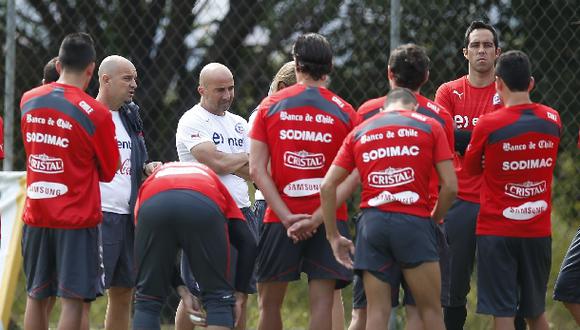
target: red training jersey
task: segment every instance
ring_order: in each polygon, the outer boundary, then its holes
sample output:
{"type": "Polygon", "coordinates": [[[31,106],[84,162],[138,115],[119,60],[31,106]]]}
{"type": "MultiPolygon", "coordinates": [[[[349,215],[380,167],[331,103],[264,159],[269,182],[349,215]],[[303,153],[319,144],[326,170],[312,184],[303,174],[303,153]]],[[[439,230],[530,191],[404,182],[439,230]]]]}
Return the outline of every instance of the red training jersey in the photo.
{"type": "Polygon", "coordinates": [[[474,175],[482,173],[481,205],[476,228],[476,234],[515,237],[545,237],[551,235],[550,215],[551,211],[551,186],[561,131],[561,124],[558,112],[546,106],[538,104],[524,104],[505,108],[483,116],[474,131],[471,142],[465,155],[464,166],[467,172],[474,175]]]}
{"type": "Polygon", "coordinates": [[[201,193],[211,199],[219,208],[227,219],[237,219],[245,221],[245,217],[243,215],[227,189],[216,174],[208,167],[200,163],[186,162],[174,162],[165,164],[159,167],[145,180],[140,189],[135,208],[135,223],[137,223],[139,209],[144,202],[156,194],[165,191],[175,189],[183,189],[192,190],[201,193]]]}
{"type": "Polygon", "coordinates": [[[431,212],[428,200],[429,194],[429,185],[435,164],[442,161],[452,159],[453,155],[449,147],[443,128],[433,119],[414,111],[403,110],[384,112],[379,114],[357,126],[346,138],[333,164],[351,172],[356,166],[360,174],[362,185],[361,203],[360,208],[375,207],[388,212],[398,212],[423,217],[429,217],[431,212]]]}
{"type": "MultiPolygon", "coordinates": [[[[271,174],[282,199],[293,213],[312,214],[320,205],[320,185],[345,137],[353,128],[356,122],[356,113],[350,104],[324,87],[308,87],[302,84],[295,84],[265,98],[258,108],[256,117],[250,133],[250,137],[267,144],[270,152],[271,174]]],[[[278,216],[268,207],[263,222],[280,222],[278,216]]],[[[347,221],[346,203],[337,210],[337,219],[347,221]]]]}
{"type": "Polygon", "coordinates": [[[119,164],[119,154],[115,137],[115,129],[110,112],[106,107],[77,87],[58,83],[51,83],[33,89],[25,93],[21,100],[21,130],[27,158],[27,193],[23,221],[30,226],[54,228],[74,229],[93,227],[100,223],[102,218],[99,181],[107,182],[112,180],[119,164]]]}
{"type": "MultiPolygon", "coordinates": [[[[434,119],[439,123],[444,130],[451,151],[454,151],[454,124],[453,119],[447,110],[441,106],[416,92],[415,94],[418,104],[417,112],[434,119]]],[[[359,107],[357,114],[361,122],[370,118],[380,112],[386,100],[386,96],[369,100],[359,107]]],[[[429,208],[433,209],[438,199],[439,183],[438,173],[434,167],[429,184],[429,208]]]]}
{"type": "MultiPolygon", "coordinates": [[[[480,116],[498,109],[502,106],[501,100],[495,89],[495,82],[487,86],[481,88],[472,86],[469,82],[466,75],[456,80],[445,83],[440,86],[436,93],[435,101],[446,109],[454,119],[457,129],[471,131],[476,125],[480,116]]],[[[477,175],[469,175],[463,168],[463,156],[456,154],[454,160],[454,166],[457,174],[458,184],[458,198],[475,203],[480,203],[480,196],[481,176],[477,175]]]]}

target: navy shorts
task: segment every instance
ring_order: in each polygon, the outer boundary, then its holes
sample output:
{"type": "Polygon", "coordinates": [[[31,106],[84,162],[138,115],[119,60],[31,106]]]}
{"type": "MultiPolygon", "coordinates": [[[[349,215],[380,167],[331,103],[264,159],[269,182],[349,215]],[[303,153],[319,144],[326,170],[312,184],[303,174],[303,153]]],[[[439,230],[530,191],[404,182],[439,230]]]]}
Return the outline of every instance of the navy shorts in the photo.
{"type": "MultiPolygon", "coordinates": [[[[336,280],[336,289],[340,289],[348,285],[352,280],[352,272],[337,262],[327,239],[323,224],[319,227],[317,232],[309,239],[295,244],[287,235],[286,229],[282,223],[263,223],[258,252],[257,262],[258,266],[258,282],[286,282],[298,280],[302,272],[307,274],[309,280],[318,280],[323,279],[336,280]]],[[[345,237],[350,238],[347,222],[343,221],[337,221],[338,231],[345,237]]]]}
{"type": "Polygon", "coordinates": [[[442,282],[442,290],[446,284],[449,286],[449,295],[448,302],[443,304],[446,307],[454,307],[465,306],[467,302],[467,296],[470,290],[470,283],[475,261],[476,245],[475,228],[480,206],[479,204],[466,201],[460,199],[456,199],[447,213],[445,217],[445,227],[449,242],[451,264],[449,267],[449,278],[447,283],[442,282]]]}
{"type": "MultiPolygon", "coordinates": [[[[190,269],[191,269],[189,263],[182,253],[180,265],[181,277],[191,293],[197,296],[200,291],[199,284],[195,279],[190,269]]],[[[253,231],[259,227],[256,227],[256,220],[254,215],[250,208],[241,208],[242,213],[245,217],[251,233],[258,243],[258,234],[253,231]]],[[[232,275],[235,280],[237,266],[236,268],[238,254],[237,249],[231,244],[231,262],[230,266],[232,270],[232,275]]],[[[250,293],[257,293],[257,288],[256,284],[257,278],[257,267],[255,267],[250,286],[250,293]]]]}
{"type": "Polygon", "coordinates": [[[431,219],[398,213],[386,212],[377,209],[371,208],[364,210],[357,226],[357,235],[354,267],[357,272],[370,271],[378,278],[394,287],[398,287],[401,276],[401,268],[413,268],[425,262],[439,261],[437,247],[435,225],[431,219]]]}
{"type": "MultiPolygon", "coordinates": [[[[447,302],[449,298],[449,271],[450,263],[449,248],[443,224],[436,227],[437,247],[439,255],[439,259],[442,283],[441,298],[442,303],[447,302]]],[[[416,305],[415,301],[410,290],[401,273],[399,275],[394,277],[394,282],[398,281],[398,285],[392,285],[391,289],[392,301],[392,307],[395,307],[399,305],[399,294],[402,288],[404,293],[402,301],[404,305],[416,305]]],[[[353,285],[353,308],[366,308],[366,296],[364,292],[364,287],[360,276],[355,274],[353,285]]],[[[376,277],[380,278],[380,275],[376,277]]]]}
{"type": "Polygon", "coordinates": [[[164,300],[168,294],[173,274],[175,260],[180,248],[187,257],[194,277],[199,283],[202,301],[207,314],[207,324],[233,328],[234,323],[233,306],[235,302],[231,264],[230,242],[229,242],[227,220],[218,207],[211,199],[200,193],[189,190],[169,190],[158,193],[145,201],[139,211],[135,239],[135,255],[137,267],[136,300],[164,300]]]}
{"type": "Polygon", "coordinates": [[[562,302],[580,304],[580,227],[572,241],[564,259],[555,285],[554,294],[554,299],[562,302]]]}
{"type": "Polygon", "coordinates": [[[134,225],[130,214],[119,214],[107,212],[103,212],[103,221],[101,226],[103,257],[103,261],[105,272],[105,288],[116,287],[133,288],[135,281],[134,256],[134,225]]]}
{"type": "Polygon", "coordinates": [[[99,235],[97,227],[78,229],[62,229],[35,227],[29,226],[25,224],[23,230],[22,249],[28,296],[34,299],[43,299],[53,296],[90,301],[94,300],[99,292],[97,291],[100,271],[99,244],[99,235]]]}
{"type": "Polygon", "coordinates": [[[545,310],[545,298],[551,263],[551,237],[529,238],[506,237],[481,235],[477,237],[477,286],[478,290],[477,313],[487,314],[499,317],[513,317],[519,315],[525,318],[535,318],[541,315],[545,310]]]}

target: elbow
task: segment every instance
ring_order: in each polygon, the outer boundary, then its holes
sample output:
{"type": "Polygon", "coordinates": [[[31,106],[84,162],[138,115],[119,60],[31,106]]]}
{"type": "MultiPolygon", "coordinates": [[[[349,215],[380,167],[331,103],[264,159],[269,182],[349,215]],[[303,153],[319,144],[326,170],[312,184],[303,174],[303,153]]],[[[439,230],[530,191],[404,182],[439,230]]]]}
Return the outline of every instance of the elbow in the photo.
{"type": "Polygon", "coordinates": [[[323,180],[320,187],[320,194],[321,200],[323,200],[327,198],[329,196],[336,194],[336,185],[335,185],[331,183],[326,180],[323,180]]]}
{"type": "Polygon", "coordinates": [[[458,192],[458,187],[457,180],[455,177],[454,179],[446,181],[442,187],[442,190],[445,190],[448,196],[453,199],[457,196],[458,192]]]}
{"type": "Polygon", "coordinates": [[[258,166],[256,166],[256,164],[252,162],[250,162],[249,165],[249,173],[251,180],[257,184],[257,183],[259,180],[259,176],[260,170],[258,166]]]}

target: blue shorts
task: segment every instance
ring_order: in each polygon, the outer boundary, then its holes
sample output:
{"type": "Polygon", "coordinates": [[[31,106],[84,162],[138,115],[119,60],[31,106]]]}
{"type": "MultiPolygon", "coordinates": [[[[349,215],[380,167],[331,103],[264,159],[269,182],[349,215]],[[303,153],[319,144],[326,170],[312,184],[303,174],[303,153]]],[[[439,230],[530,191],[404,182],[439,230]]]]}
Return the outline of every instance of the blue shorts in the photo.
{"type": "MultiPolygon", "coordinates": [[[[345,288],[352,280],[352,272],[337,262],[327,239],[323,224],[319,227],[317,232],[309,239],[295,244],[287,235],[286,229],[282,223],[263,223],[258,252],[257,262],[258,266],[258,282],[286,282],[298,280],[302,272],[307,274],[309,280],[329,279],[336,280],[336,289],[345,288]]],[[[341,235],[350,238],[347,222],[343,221],[337,221],[337,226],[341,235]]]]}
{"type": "Polygon", "coordinates": [[[103,257],[103,261],[105,272],[105,288],[116,287],[133,288],[135,284],[134,253],[134,225],[130,214],[119,214],[107,212],[103,212],[103,221],[101,226],[103,257]]]}
{"type": "Polygon", "coordinates": [[[22,249],[28,296],[34,299],[43,299],[53,296],[90,301],[94,300],[98,294],[99,271],[100,263],[99,252],[98,231],[97,227],[78,229],[64,229],[33,227],[25,224],[23,230],[22,249]]]}
{"type": "Polygon", "coordinates": [[[580,227],[572,241],[564,259],[555,285],[554,294],[554,299],[562,302],[580,304],[580,227]]]}
{"type": "Polygon", "coordinates": [[[410,268],[415,267],[425,262],[439,261],[436,239],[435,225],[431,219],[398,213],[386,212],[372,208],[364,210],[357,227],[357,235],[354,267],[357,272],[370,271],[378,278],[394,287],[398,287],[401,276],[401,268],[410,268]]]}
{"type": "Polygon", "coordinates": [[[508,237],[481,235],[477,237],[477,285],[478,289],[477,312],[498,317],[513,317],[519,315],[525,318],[535,318],[541,315],[545,310],[545,298],[551,263],[551,237],[529,238],[508,237]]]}

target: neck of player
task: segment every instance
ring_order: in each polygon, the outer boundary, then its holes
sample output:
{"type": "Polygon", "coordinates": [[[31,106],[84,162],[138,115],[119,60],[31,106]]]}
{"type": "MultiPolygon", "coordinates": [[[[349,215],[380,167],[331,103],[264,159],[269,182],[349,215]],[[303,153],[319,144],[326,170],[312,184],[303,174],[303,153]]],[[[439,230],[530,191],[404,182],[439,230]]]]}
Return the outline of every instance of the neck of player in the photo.
{"type": "Polygon", "coordinates": [[[306,86],[313,87],[326,87],[327,75],[322,76],[322,78],[318,80],[314,80],[310,75],[298,72],[297,72],[296,76],[297,80],[297,83],[302,84],[306,86]]]}
{"type": "Polygon", "coordinates": [[[502,97],[504,104],[506,107],[510,107],[524,104],[528,104],[532,103],[531,98],[530,100],[529,92],[506,92],[502,97]]]}
{"type": "Polygon", "coordinates": [[[484,72],[480,72],[470,68],[469,70],[468,77],[469,82],[472,86],[477,87],[485,87],[489,85],[495,81],[495,69],[491,69],[490,71],[484,72]]]}
{"type": "Polygon", "coordinates": [[[99,92],[96,98],[96,100],[106,105],[110,110],[115,111],[119,110],[123,104],[123,101],[116,101],[107,96],[106,92],[99,90],[99,92]]]}

